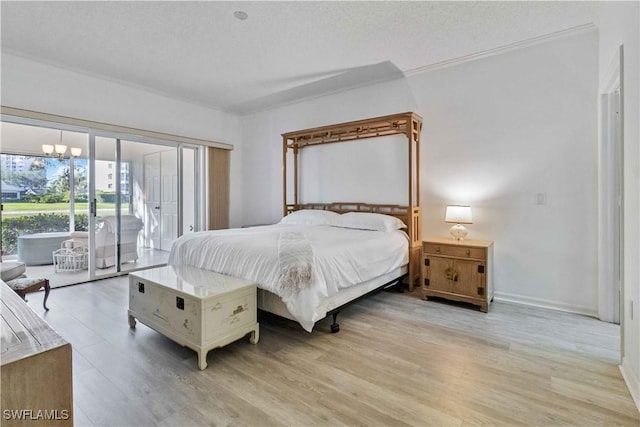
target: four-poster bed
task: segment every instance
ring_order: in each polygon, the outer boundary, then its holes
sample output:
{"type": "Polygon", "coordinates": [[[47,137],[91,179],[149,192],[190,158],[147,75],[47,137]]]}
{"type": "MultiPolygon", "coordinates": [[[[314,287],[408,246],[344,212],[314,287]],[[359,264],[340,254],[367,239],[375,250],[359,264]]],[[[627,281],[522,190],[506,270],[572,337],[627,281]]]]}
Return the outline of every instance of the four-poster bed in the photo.
{"type": "Polygon", "coordinates": [[[420,189],[419,148],[422,120],[418,114],[411,112],[401,113],[296,131],[282,134],[283,140],[283,216],[300,209],[322,209],[331,210],[341,213],[354,211],[359,212],[372,212],[392,215],[400,218],[407,226],[407,233],[410,237],[408,288],[413,291],[414,284],[419,280],[420,268],[421,234],[420,189]],[[300,173],[299,154],[302,149],[313,146],[381,137],[391,135],[405,135],[407,142],[408,162],[407,166],[408,194],[406,206],[392,205],[374,205],[365,203],[299,204],[299,179],[300,173]],[[288,195],[287,155],[290,150],[293,154],[293,203],[287,203],[288,195]]]}
{"type": "Polygon", "coordinates": [[[340,308],[368,294],[394,286],[407,277],[411,291],[418,276],[421,245],[420,236],[419,179],[418,173],[421,118],[413,112],[393,115],[283,134],[284,215],[280,223],[267,226],[190,233],[181,237],[173,244],[169,260],[170,265],[188,265],[254,281],[258,286],[257,301],[260,309],[297,321],[310,333],[316,321],[333,314],[332,333],[339,330],[336,318],[340,308]],[[408,142],[408,205],[357,203],[299,203],[299,172],[298,155],[301,149],[315,145],[341,142],[389,135],[406,135],[408,142]],[[287,153],[293,150],[294,202],[287,204],[287,153]]]}

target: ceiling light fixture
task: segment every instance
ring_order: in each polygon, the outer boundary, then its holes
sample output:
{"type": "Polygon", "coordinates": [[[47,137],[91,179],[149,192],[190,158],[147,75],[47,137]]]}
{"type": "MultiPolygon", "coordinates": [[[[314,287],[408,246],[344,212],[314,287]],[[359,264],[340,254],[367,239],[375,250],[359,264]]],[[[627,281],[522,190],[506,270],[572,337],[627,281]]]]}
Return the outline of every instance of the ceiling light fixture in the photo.
{"type": "Polygon", "coordinates": [[[248,14],[246,12],[242,11],[235,11],[234,14],[233,14],[236,19],[243,21],[247,19],[248,18],[248,14]]]}
{"type": "MultiPolygon", "coordinates": [[[[55,145],[45,144],[42,145],[42,150],[46,155],[51,156],[55,150],[55,154],[60,161],[64,160],[64,155],[67,150],[67,146],[62,143],[62,131],[60,131],[60,143],[55,145]]],[[[76,157],[80,156],[82,151],[80,147],[71,147],[71,156],[76,157]]]]}

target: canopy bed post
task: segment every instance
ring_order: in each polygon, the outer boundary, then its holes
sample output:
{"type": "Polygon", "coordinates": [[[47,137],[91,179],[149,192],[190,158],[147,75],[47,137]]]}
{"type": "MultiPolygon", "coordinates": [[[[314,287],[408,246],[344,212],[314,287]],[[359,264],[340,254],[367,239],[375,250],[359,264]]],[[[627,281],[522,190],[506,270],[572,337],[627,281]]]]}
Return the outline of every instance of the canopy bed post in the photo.
{"type": "Polygon", "coordinates": [[[410,259],[409,268],[409,290],[413,292],[414,284],[419,281],[420,269],[421,241],[420,222],[420,181],[419,176],[420,168],[419,145],[420,135],[422,124],[421,119],[416,114],[411,114],[411,119],[406,129],[406,134],[408,142],[408,163],[409,215],[408,232],[410,239],[410,244],[409,255],[410,259]]]}
{"type": "Polygon", "coordinates": [[[419,147],[422,119],[418,114],[410,112],[396,114],[291,132],[282,134],[283,138],[283,216],[303,207],[299,204],[298,184],[299,176],[299,150],[315,145],[351,141],[393,135],[406,135],[408,142],[408,206],[388,205],[374,205],[359,203],[346,203],[329,205],[320,203],[303,206],[308,209],[339,209],[343,212],[352,211],[365,211],[391,214],[402,219],[407,226],[407,233],[410,237],[409,254],[409,290],[413,291],[414,285],[419,278],[420,266],[421,234],[419,172],[420,163],[419,154],[419,147]],[[294,159],[293,163],[294,197],[293,204],[289,205],[287,201],[287,154],[289,149],[293,149],[294,159]]]}
{"type": "Polygon", "coordinates": [[[298,191],[299,187],[299,172],[298,174],[299,166],[299,149],[298,145],[294,145],[293,149],[294,157],[294,207],[299,205],[298,191]]]}
{"type": "Polygon", "coordinates": [[[287,138],[283,136],[282,152],[283,166],[283,217],[287,215],[288,211],[287,210],[287,153],[288,149],[287,142],[287,138]]]}

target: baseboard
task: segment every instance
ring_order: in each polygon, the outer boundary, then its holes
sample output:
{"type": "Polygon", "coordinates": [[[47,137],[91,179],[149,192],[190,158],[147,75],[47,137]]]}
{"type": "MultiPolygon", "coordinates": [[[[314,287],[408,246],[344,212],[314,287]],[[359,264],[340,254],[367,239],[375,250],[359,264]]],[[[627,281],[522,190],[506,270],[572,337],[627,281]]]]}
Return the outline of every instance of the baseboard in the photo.
{"type": "Polygon", "coordinates": [[[597,307],[590,307],[571,304],[549,300],[525,296],[500,292],[494,292],[494,300],[499,301],[521,304],[560,311],[583,315],[597,318],[598,314],[597,307]]]}
{"type": "Polygon", "coordinates": [[[639,412],[640,412],[640,378],[635,374],[633,369],[630,368],[626,358],[623,358],[622,363],[619,367],[621,373],[634,402],[639,412]]]}

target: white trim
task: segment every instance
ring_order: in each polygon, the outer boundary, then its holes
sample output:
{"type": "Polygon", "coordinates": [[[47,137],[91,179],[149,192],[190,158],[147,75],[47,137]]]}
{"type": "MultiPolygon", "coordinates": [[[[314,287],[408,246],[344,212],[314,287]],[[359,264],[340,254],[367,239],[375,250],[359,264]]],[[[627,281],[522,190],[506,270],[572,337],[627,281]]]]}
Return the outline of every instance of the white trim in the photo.
{"type": "Polygon", "coordinates": [[[619,124],[616,120],[619,95],[612,93],[620,87],[614,87],[600,94],[599,111],[598,171],[598,304],[599,318],[604,321],[619,323],[620,319],[620,314],[618,287],[621,283],[621,278],[617,271],[621,255],[619,247],[620,239],[619,234],[621,225],[619,215],[619,209],[621,186],[621,140],[619,124]]]}
{"type": "Polygon", "coordinates": [[[633,400],[639,412],[640,412],[640,379],[637,373],[634,372],[629,363],[627,358],[623,357],[622,362],[619,366],[619,369],[625,382],[633,400]]]}
{"type": "Polygon", "coordinates": [[[597,30],[595,23],[588,23],[540,36],[535,37],[484,51],[474,53],[460,57],[428,65],[405,71],[405,76],[409,76],[426,72],[437,70],[496,55],[514,50],[532,46],[573,35],[597,30]]]}
{"type": "Polygon", "coordinates": [[[86,132],[90,129],[100,131],[104,131],[113,133],[124,139],[128,137],[135,137],[138,141],[141,137],[150,138],[156,141],[160,140],[212,147],[231,150],[235,147],[230,144],[158,132],[93,121],[52,114],[4,106],[0,106],[2,115],[24,119],[34,120],[62,124],[84,129],[86,132]]]}
{"type": "Polygon", "coordinates": [[[608,66],[599,83],[599,88],[601,94],[610,93],[619,88],[620,84],[620,49],[617,49],[612,57],[610,62],[608,66]]]}
{"type": "Polygon", "coordinates": [[[549,309],[583,315],[591,317],[597,317],[597,308],[595,307],[582,306],[549,300],[526,296],[500,292],[495,292],[494,296],[494,300],[525,305],[542,308],[549,309]]]}

